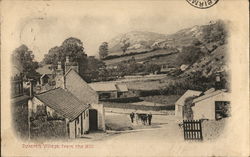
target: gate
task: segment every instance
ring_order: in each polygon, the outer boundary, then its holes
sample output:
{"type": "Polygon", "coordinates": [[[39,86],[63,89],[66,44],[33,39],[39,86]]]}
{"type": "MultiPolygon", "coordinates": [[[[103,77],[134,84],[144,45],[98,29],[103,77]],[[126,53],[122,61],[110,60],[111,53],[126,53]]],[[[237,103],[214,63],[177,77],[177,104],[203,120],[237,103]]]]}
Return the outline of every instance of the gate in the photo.
{"type": "Polygon", "coordinates": [[[201,120],[183,120],[183,125],[184,135],[184,139],[187,140],[203,140],[202,131],[201,120]]]}

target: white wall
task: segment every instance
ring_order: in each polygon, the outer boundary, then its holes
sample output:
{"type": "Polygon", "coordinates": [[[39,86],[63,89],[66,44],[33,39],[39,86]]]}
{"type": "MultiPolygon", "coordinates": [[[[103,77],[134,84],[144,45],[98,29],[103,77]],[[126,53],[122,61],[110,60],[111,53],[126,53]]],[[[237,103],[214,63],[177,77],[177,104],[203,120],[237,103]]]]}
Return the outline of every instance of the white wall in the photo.
{"type": "Polygon", "coordinates": [[[69,122],[69,138],[75,138],[75,121],[71,121],[73,122],[69,122]]]}
{"type": "Polygon", "coordinates": [[[175,104],[175,116],[178,118],[183,118],[183,106],[175,104]]]}
{"type": "Polygon", "coordinates": [[[194,107],[192,107],[193,113],[193,117],[195,120],[200,119],[209,119],[214,120],[215,118],[215,104],[213,99],[206,99],[204,100],[197,103],[196,102],[194,107]]]}
{"type": "Polygon", "coordinates": [[[192,107],[194,117],[192,117],[196,120],[201,119],[206,119],[215,120],[215,101],[230,101],[229,98],[230,98],[228,93],[221,93],[219,94],[214,96],[203,100],[196,103],[195,102],[195,106],[192,107]]]}
{"type": "Polygon", "coordinates": [[[101,130],[105,131],[105,111],[103,105],[104,104],[91,104],[90,107],[90,109],[96,109],[98,114],[98,129],[101,130]]]}
{"type": "Polygon", "coordinates": [[[83,132],[85,132],[89,130],[89,110],[88,109],[86,110],[82,113],[83,127],[83,132]],[[85,118],[84,116],[85,114],[85,118]]]}

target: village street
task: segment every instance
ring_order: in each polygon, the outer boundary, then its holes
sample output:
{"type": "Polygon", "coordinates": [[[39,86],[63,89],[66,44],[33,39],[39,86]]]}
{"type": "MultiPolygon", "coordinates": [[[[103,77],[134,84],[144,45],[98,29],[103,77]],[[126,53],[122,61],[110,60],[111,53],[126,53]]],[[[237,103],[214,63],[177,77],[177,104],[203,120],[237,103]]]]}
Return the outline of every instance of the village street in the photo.
{"type": "Polygon", "coordinates": [[[131,123],[130,119],[128,114],[110,113],[106,112],[107,124],[109,126],[115,129],[116,130],[107,130],[106,133],[98,132],[89,134],[84,136],[81,140],[86,141],[107,141],[105,142],[112,141],[118,141],[122,140],[135,141],[149,141],[147,140],[154,141],[165,140],[169,142],[171,141],[175,142],[180,141],[178,142],[184,141],[183,136],[183,131],[178,125],[174,116],[172,115],[153,115],[152,124],[151,126],[147,125],[143,125],[140,121],[137,123],[131,123]]]}
{"type": "Polygon", "coordinates": [[[111,136],[106,140],[117,141],[124,140],[132,142],[135,142],[140,140],[140,142],[145,141],[151,141],[152,143],[163,140],[170,142],[175,142],[179,141],[180,142],[184,141],[183,137],[183,133],[176,123],[170,122],[172,123],[162,125],[158,128],[152,128],[146,129],[134,130],[119,134],[114,135],[116,136],[111,136]]]}

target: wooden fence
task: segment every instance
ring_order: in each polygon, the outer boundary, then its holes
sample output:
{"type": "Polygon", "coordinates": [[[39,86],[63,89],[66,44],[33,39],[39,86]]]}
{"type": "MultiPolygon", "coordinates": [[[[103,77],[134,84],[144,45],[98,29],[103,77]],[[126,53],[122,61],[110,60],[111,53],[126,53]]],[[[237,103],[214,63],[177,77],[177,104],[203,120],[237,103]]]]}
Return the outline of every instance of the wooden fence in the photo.
{"type": "Polygon", "coordinates": [[[203,140],[202,131],[202,129],[201,120],[183,120],[183,125],[184,135],[184,139],[187,140],[203,140]]]}

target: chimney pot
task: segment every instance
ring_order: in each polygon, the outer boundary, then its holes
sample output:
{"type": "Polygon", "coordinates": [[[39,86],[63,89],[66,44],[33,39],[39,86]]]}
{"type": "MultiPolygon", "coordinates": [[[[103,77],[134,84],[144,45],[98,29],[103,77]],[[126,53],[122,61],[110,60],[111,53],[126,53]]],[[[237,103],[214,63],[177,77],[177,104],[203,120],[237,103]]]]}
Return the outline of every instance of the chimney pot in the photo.
{"type": "Polygon", "coordinates": [[[58,70],[63,68],[62,67],[60,60],[58,63],[58,70]]]}
{"type": "Polygon", "coordinates": [[[66,56],[66,63],[69,63],[69,56],[66,56]]]}

